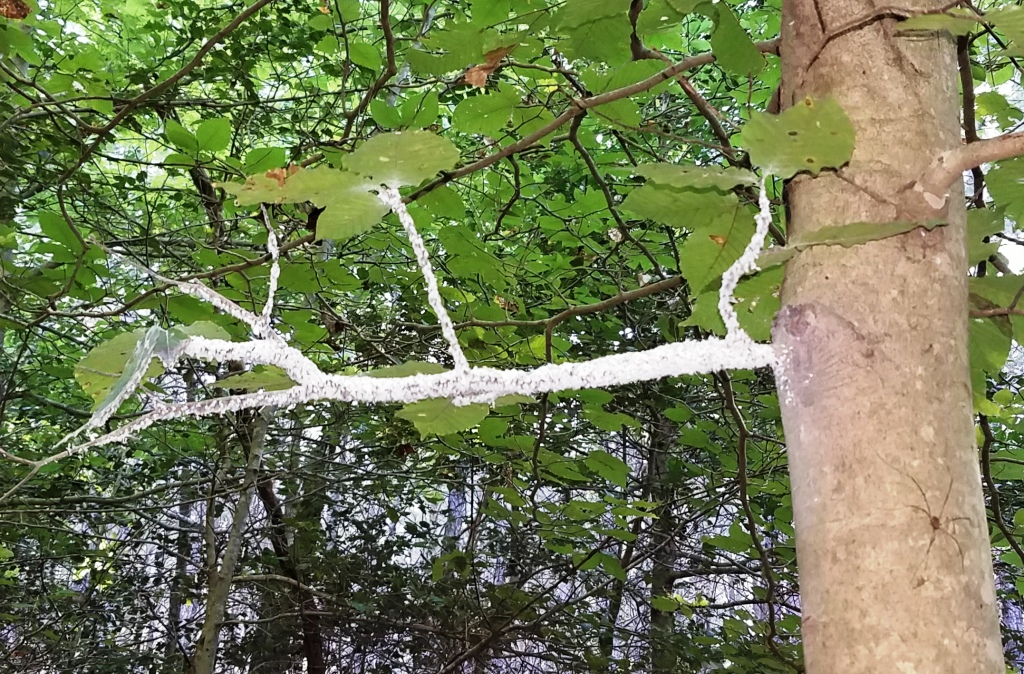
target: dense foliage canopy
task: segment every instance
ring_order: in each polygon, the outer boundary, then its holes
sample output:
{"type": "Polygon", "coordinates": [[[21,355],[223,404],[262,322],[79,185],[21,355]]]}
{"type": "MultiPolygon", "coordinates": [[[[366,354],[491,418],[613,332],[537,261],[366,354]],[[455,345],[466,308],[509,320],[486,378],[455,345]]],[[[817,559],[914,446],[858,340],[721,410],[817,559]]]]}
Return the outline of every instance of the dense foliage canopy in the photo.
{"type": "MultiPolygon", "coordinates": [[[[36,466],[139,366],[147,381],[103,426],[109,431],[162,405],[292,386],[281,369],[238,362],[130,363],[141,337],[152,325],[210,338],[248,340],[250,327],[162,279],[198,280],[251,312],[263,309],[270,284],[268,226],[282,243],[274,325],[326,373],[392,376],[438,372],[453,365],[411,248],[397,219],[372,193],[376,184],[400,185],[441,281],[441,293],[470,363],[508,369],[584,360],[724,333],[717,308],[719,279],[753,235],[759,175],[766,175],[776,218],[769,237],[779,263],[799,245],[853,245],[882,235],[851,227],[827,241],[786,243],[784,184],[799,171],[835,170],[848,159],[855,139],[842,110],[829,99],[805,101],[777,115],[779,5],[776,0],[736,3],[693,0],[259,0],[251,5],[203,0],[53,0],[21,10],[21,0],[0,2],[0,138],[0,655],[14,672],[182,672],[193,654],[218,588],[225,591],[217,667],[237,672],[786,671],[800,668],[799,614],[791,508],[777,392],[769,370],[725,372],[459,406],[440,398],[403,405],[322,403],[163,422],[130,439],[36,466]]],[[[1008,662],[1024,663],[1020,531],[1024,523],[1024,399],[1016,366],[1004,367],[1021,329],[1016,223],[1024,217],[1024,159],[973,171],[970,225],[973,383],[1008,662]]],[[[951,31],[958,35],[967,139],[1017,128],[1022,121],[1017,7],[985,14],[919,16],[907,31],[951,31]]],[[[737,288],[739,321],[754,339],[768,341],[783,268],[767,265],[737,288]]],[[[948,528],[937,527],[928,551],[957,545],[948,528]]],[[[943,506],[922,493],[920,508],[941,521],[943,506]]]]}

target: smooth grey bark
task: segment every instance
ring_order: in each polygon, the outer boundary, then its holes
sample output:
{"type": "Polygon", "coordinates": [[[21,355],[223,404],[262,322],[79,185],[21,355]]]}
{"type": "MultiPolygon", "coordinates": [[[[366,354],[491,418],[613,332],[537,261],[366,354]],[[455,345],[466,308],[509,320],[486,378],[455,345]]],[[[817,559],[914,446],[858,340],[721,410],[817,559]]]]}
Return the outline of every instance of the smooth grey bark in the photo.
{"type": "MultiPolygon", "coordinates": [[[[839,224],[947,217],[948,225],[851,247],[816,246],[801,252],[788,265],[773,340],[789,353],[778,378],[791,474],[801,592],[805,661],[808,674],[907,672],[938,674],[1004,672],[986,518],[976,454],[967,348],[967,303],[964,198],[958,185],[940,210],[928,210],[911,186],[938,154],[961,144],[955,44],[950,35],[899,36],[895,19],[865,0],[785,0],[782,25],[783,102],[791,105],[807,96],[836,98],[852,120],[857,134],[853,160],[843,170],[796,177],[788,186],[790,237],[839,224]]],[[[909,11],[936,10],[939,2],[901,4],[909,11]]]]}
{"type": "Polygon", "coordinates": [[[249,514],[249,507],[256,488],[272,409],[264,408],[257,412],[250,428],[251,435],[248,439],[248,455],[243,485],[236,504],[226,546],[219,568],[215,573],[211,570],[205,617],[192,661],[192,674],[213,674],[215,665],[221,625],[236,566],[240,556],[244,535],[245,522],[249,514]]]}

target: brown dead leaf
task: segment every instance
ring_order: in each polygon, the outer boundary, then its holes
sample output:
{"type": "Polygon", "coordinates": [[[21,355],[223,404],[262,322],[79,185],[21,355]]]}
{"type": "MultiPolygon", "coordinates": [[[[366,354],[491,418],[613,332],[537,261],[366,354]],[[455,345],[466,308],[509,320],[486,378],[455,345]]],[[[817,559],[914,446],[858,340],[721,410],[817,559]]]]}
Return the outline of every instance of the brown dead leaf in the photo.
{"type": "Polygon", "coordinates": [[[0,0],[0,15],[9,19],[25,19],[30,13],[30,7],[22,0],[0,0]]]}
{"type": "Polygon", "coordinates": [[[287,175],[286,169],[280,168],[277,168],[266,171],[265,176],[269,179],[275,180],[279,187],[283,188],[288,174],[287,175]]]}
{"type": "Polygon", "coordinates": [[[494,299],[497,305],[501,308],[511,313],[518,313],[519,309],[518,304],[513,300],[509,300],[497,294],[494,299]]]}
{"type": "Polygon", "coordinates": [[[719,235],[710,235],[709,238],[719,246],[723,246],[727,243],[727,238],[723,236],[719,235]]]}
{"type": "Polygon", "coordinates": [[[485,62],[471,67],[465,74],[464,78],[466,83],[472,86],[483,88],[485,87],[488,76],[495,71],[503,58],[516,49],[517,45],[512,45],[493,50],[485,54],[485,62]]]}

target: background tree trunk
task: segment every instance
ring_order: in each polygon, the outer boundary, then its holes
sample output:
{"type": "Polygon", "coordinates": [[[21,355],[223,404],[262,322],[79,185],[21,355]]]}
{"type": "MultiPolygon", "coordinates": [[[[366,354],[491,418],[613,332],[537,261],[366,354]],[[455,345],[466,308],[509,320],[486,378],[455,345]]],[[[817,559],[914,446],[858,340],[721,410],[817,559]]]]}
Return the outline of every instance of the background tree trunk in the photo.
{"type": "MultiPolygon", "coordinates": [[[[798,548],[806,666],[810,673],[925,672],[1003,672],[986,516],[975,449],[968,365],[965,212],[959,185],[949,197],[948,225],[850,248],[822,246],[806,250],[789,263],[783,288],[783,308],[776,321],[775,342],[789,350],[788,363],[779,383],[789,457],[798,548]]],[[[783,18],[783,102],[833,95],[849,115],[858,133],[852,162],[841,171],[795,178],[788,187],[790,235],[853,222],[887,222],[916,216],[903,188],[920,175],[937,154],[960,144],[955,44],[946,33],[912,38],[896,35],[897,23],[863,1],[817,3],[813,0],[786,0],[783,18]]],[[[934,9],[938,3],[916,3],[919,10],[934,9]]]]}

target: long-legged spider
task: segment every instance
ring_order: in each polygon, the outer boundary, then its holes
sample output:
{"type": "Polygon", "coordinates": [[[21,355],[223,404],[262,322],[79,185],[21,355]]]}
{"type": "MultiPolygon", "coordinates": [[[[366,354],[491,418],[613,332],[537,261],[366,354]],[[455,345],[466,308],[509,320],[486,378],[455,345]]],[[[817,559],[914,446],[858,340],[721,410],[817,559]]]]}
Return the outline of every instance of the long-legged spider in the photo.
{"type": "Polygon", "coordinates": [[[944,513],[949,501],[953,485],[953,477],[949,467],[945,466],[949,478],[949,482],[937,515],[932,509],[927,494],[920,484],[913,476],[897,467],[885,459],[876,451],[880,460],[893,470],[902,475],[911,481],[921,496],[924,503],[924,507],[912,504],[904,506],[918,511],[926,516],[931,530],[930,538],[923,557],[914,575],[918,577],[914,587],[921,587],[926,581],[922,572],[932,548],[940,532],[946,535],[954,543],[959,555],[962,569],[965,564],[965,554],[959,541],[947,527],[958,521],[970,521],[970,517],[962,516],[944,518],[944,513]]]}

